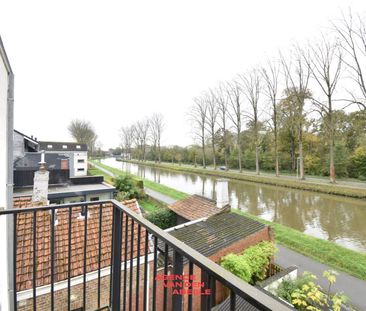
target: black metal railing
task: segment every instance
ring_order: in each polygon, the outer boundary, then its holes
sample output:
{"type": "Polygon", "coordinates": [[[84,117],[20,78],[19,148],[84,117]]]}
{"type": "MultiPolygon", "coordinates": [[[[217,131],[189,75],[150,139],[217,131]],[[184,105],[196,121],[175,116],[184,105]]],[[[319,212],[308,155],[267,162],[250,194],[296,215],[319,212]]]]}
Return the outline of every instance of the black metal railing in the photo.
{"type": "Polygon", "coordinates": [[[13,249],[12,268],[14,291],[14,310],[37,310],[49,303],[49,310],[100,310],[104,308],[114,310],[208,310],[224,301],[230,300],[230,310],[243,310],[236,307],[238,298],[259,310],[289,310],[288,306],[243,281],[134,212],[116,201],[112,200],[4,210],[0,212],[1,217],[6,215],[13,225],[13,249]],[[196,281],[171,284],[162,280],[167,275],[179,278],[183,276],[195,276],[201,292],[195,294],[190,286],[196,281]],[[163,251],[158,247],[162,242],[164,246],[163,251]]]}

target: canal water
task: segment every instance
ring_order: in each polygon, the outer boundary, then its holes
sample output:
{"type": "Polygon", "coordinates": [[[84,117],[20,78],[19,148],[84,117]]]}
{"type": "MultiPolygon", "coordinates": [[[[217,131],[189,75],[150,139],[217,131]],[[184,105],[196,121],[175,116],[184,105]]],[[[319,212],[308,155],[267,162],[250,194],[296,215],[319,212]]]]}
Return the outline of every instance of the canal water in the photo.
{"type": "MultiPolygon", "coordinates": [[[[291,189],[235,180],[229,180],[229,193],[231,206],[260,217],[264,219],[282,224],[313,236],[334,242],[348,248],[366,253],[366,201],[338,196],[291,189]]],[[[196,194],[215,199],[215,188],[217,178],[213,177],[153,168],[146,166],[117,161],[113,158],[102,159],[102,163],[184,192],[190,194],[196,194]]]]}

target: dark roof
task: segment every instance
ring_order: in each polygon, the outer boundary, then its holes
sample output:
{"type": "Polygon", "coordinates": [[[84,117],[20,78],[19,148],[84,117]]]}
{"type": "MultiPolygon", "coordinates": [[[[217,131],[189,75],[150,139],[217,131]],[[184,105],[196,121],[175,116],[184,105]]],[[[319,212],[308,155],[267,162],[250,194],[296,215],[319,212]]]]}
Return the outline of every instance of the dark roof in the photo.
{"type": "Polygon", "coordinates": [[[70,151],[87,151],[87,146],[86,144],[70,142],[59,142],[45,141],[41,141],[39,142],[40,146],[40,150],[51,151],[61,151],[65,152],[70,151]],[[63,146],[67,146],[67,148],[63,148],[63,146]],[[49,146],[52,145],[50,149],[49,146]]]}
{"type": "Polygon", "coordinates": [[[39,143],[35,138],[30,137],[19,131],[14,129],[14,132],[18,133],[20,135],[36,144],[40,144],[39,143]]]}
{"type": "Polygon", "coordinates": [[[189,225],[183,226],[179,226],[171,231],[169,233],[186,244],[199,252],[204,256],[208,257],[222,249],[233,244],[238,241],[243,239],[263,229],[268,226],[244,216],[232,213],[221,213],[208,218],[208,219],[189,225]]]}
{"type": "MultiPolygon", "coordinates": [[[[31,153],[26,153],[24,157],[17,159],[14,163],[14,170],[36,170],[39,168],[39,164],[38,164],[41,160],[41,153],[37,152],[29,152],[31,153]]],[[[46,165],[48,170],[52,170],[61,169],[61,160],[69,159],[69,157],[64,155],[53,153],[45,153],[45,159],[46,165]]]]}
{"type": "MultiPolygon", "coordinates": [[[[235,310],[255,311],[260,310],[252,305],[248,302],[239,296],[237,294],[236,297],[235,310]]],[[[211,309],[213,311],[230,311],[230,297],[229,297],[220,304],[216,306],[211,309]]]]}
{"type": "Polygon", "coordinates": [[[195,194],[185,199],[176,202],[167,207],[177,214],[182,217],[188,220],[196,220],[204,217],[208,217],[214,215],[223,211],[223,209],[217,208],[215,201],[195,194]]]}

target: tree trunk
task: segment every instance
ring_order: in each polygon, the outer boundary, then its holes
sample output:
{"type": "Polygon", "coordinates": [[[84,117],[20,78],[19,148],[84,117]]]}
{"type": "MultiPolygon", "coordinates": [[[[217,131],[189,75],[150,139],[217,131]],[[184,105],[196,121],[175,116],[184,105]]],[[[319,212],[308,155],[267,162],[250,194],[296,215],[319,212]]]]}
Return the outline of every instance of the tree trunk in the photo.
{"type": "Polygon", "coordinates": [[[212,139],[212,144],[213,158],[213,163],[214,169],[215,171],[217,167],[216,166],[216,162],[215,149],[215,145],[213,140],[213,136],[212,139]]]}
{"type": "Polygon", "coordinates": [[[274,113],[274,139],[275,157],[275,171],[276,177],[279,177],[279,164],[278,147],[278,140],[277,123],[276,119],[277,121],[276,110],[274,113]]]}
{"type": "Polygon", "coordinates": [[[300,124],[299,131],[299,160],[300,164],[299,171],[299,179],[304,180],[305,178],[304,169],[304,165],[303,148],[303,136],[302,124],[300,124]]]}
{"type": "Polygon", "coordinates": [[[203,139],[202,144],[202,150],[203,156],[202,160],[203,168],[206,168],[206,161],[205,148],[205,144],[203,139]]]}
{"type": "Polygon", "coordinates": [[[161,153],[160,140],[158,142],[158,162],[160,165],[161,161],[161,153]]]}
{"type": "Polygon", "coordinates": [[[240,137],[240,133],[238,130],[237,137],[237,141],[238,157],[238,161],[239,171],[242,172],[241,154],[241,150],[240,137]]]}
{"type": "Polygon", "coordinates": [[[334,161],[334,144],[335,146],[334,137],[333,119],[332,112],[332,107],[331,98],[329,97],[328,96],[329,115],[329,119],[330,139],[330,150],[329,148],[330,155],[329,153],[330,161],[330,166],[329,170],[330,174],[330,181],[331,183],[335,183],[336,181],[336,175],[334,161]]]}
{"type": "Polygon", "coordinates": [[[256,174],[258,175],[260,174],[259,167],[259,145],[258,147],[256,143],[256,161],[255,159],[256,163],[256,174]]]}

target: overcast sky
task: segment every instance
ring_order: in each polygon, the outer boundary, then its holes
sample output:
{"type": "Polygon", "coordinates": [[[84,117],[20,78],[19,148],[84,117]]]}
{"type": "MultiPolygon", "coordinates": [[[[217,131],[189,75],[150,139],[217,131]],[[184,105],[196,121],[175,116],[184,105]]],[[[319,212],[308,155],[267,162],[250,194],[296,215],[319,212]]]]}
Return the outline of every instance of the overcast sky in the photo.
{"type": "Polygon", "coordinates": [[[163,144],[189,145],[192,141],[187,115],[193,97],[223,81],[232,79],[235,75],[276,55],[279,49],[286,50],[294,40],[302,41],[310,39],[329,26],[329,20],[339,18],[341,11],[350,7],[356,12],[366,12],[366,1],[327,0],[249,1],[186,1],[142,1],[44,0],[2,0],[0,7],[0,32],[15,74],[15,128],[38,139],[59,141],[72,140],[66,128],[72,119],[77,118],[91,121],[104,148],[115,147],[120,143],[119,129],[155,112],[163,113],[166,125],[163,135],[163,144]]]}

